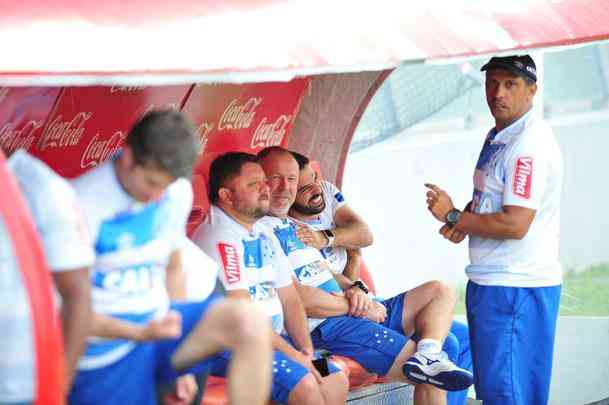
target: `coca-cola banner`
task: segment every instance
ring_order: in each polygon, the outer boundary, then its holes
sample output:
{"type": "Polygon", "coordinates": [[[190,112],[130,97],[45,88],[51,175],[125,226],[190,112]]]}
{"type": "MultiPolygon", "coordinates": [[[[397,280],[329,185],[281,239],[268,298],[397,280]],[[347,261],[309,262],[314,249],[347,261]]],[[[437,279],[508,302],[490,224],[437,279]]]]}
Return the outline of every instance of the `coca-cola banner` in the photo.
{"type": "Polygon", "coordinates": [[[130,128],[136,120],[149,110],[160,108],[180,108],[191,86],[163,86],[161,87],[80,87],[64,88],[35,145],[31,148],[31,152],[45,161],[61,175],[70,178],[74,177],[95,166],[109,157],[121,147],[130,128]]]}
{"type": "Polygon", "coordinates": [[[255,153],[268,146],[279,145],[287,145],[288,134],[293,124],[303,92],[308,83],[308,79],[298,79],[288,82],[248,84],[240,85],[196,85],[182,110],[195,122],[203,145],[203,154],[201,163],[198,171],[206,173],[207,169],[205,163],[220,153],[231,151],[245,151],[255,153]]]}
{"type": "Polygon", "coordinates": [[[220,154],[230,151],[242,151],[255,153],[268,146],[280,145],[285,146],[303,95],[309,81],[308,79],[297,79],[290,82],[234,85],[223,85],[203,84],[195,86],[185,105],[183,110],[195,123],[202,145],[202,155],[193,175],[194,205],[188,227],[189,232],[193,230],[207,212],[209,206],[206,187],[208,170],[212,160],[220,154]]]}
{"type": "Polygon", "coordinates": [[[0,146],[8,155],[17,149],[31,150],[36,143],[41,133],[46,120],[57,99],[61,88],[28,87],[24,88],[7,88],[0,87],[0,146]]]}

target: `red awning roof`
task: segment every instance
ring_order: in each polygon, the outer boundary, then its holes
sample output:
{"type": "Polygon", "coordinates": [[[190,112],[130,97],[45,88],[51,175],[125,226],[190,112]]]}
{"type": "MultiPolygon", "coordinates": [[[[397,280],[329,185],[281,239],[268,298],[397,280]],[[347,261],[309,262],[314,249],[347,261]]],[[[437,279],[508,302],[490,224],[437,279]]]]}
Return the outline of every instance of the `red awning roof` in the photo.
{"type": "Polygon", "coordinates": [[[68,0],[0,0],[0,42],[3,46],[0,61],[0,85],[159,84],[165,83],[279,81],[310,74],[389,69],[402,61],[430,61],[523,49],[541,48],[586,43],[609,38],[609,1],[603,0],[396,0],[357,1],[341,0],[174,0],[170,2],[159,0],[106,0],[99,2],[68,0]]]}

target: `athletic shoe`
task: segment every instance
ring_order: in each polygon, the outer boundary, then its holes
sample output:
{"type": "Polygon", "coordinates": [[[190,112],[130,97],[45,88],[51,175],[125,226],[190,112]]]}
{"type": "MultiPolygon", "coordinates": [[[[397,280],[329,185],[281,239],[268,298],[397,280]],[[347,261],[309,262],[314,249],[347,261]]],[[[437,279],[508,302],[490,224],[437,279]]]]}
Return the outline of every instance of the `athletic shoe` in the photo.
{"type": "Polygon", "coordinates": [[[473,374],[469,371],[458,367],[449,360],[445,352],[435,353],[426,353],[416,352],[413,356],[406,361],[402,368],[405,376],[414,383],[430,384],[447,391],[460,391],[468,388],[473,382],[473,374]]]}

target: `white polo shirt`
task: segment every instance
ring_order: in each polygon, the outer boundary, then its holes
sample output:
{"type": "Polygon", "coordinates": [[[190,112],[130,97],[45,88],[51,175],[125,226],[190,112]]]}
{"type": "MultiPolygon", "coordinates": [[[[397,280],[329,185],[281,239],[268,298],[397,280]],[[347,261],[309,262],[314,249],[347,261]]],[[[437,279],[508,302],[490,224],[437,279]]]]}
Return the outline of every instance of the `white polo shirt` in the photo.
{"type": "Polygon", "coordinates": [[[192,239],[206,254],[216,261],[220,268],[220,279],[227,291],[236,290],[244,290],[248,291],[252,300],[260,304],[272,321],[272,327],[278,333],[282,332],[284,324],[283,309],[276,290],[292,284],[291,267],[289,262],[272,230],[259,221],[253,227],[251,232],[233,219],[217,206],[212,205],[205,221],[195,230],[192,239]]]}
{"type": "MultiPolygon", "coordinates": [[[[56,272],[75,270],[90,266],[94,259],[92,244],[76,203],[76,196],[69,183],[41,161],[22,150],[18,150],[8,159],[7,166],[14,176],[25,199],[41,241],[47,263],[51,271],[56,272]]],[[[4,304],[0,308],[0,321],[3,331],[0,335],[0,402],[20,402],[31,401],[35,394],[33,333],[29,303],[20,273],[8,235],[0,233],[0,294],[4,304]]]]}
{"type": "Polygon", "coordinates": [[[469,242],[470,264],[466,269],[467,276],[477,284],[520,287],[538,287],[559,285],[562,281],[562,272],[558,254],[559,244],[560,201],[563,176],[563,160],[553,132],[549,125],[530,111],[520,119],[498,133],[493,129],[488,134],[475,169],[472,211],[479,214],[498,213],[507,205],[525,207],[537,211],[526,236],[520,240],[511,239],[501,240],[471,236],[469,242]]]}

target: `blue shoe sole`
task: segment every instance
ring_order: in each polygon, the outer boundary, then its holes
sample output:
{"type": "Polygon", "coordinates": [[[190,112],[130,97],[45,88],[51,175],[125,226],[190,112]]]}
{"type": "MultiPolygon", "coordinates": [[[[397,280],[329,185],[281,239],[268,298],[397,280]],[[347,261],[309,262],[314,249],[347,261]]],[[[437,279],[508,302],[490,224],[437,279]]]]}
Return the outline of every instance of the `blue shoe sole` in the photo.
{"type": "Polygon", "coordinates": [[[405,376],[411,381],[415,383],[425,384],[429,384],[446,391],[461,391],[466,389],[473,384],[473,377],[470,373],[463,371],[455,370],[448,372],[441,372],[434,376],[426,376],[417,365],[409,363],[405,363],[402,368],[405,376]]]}

